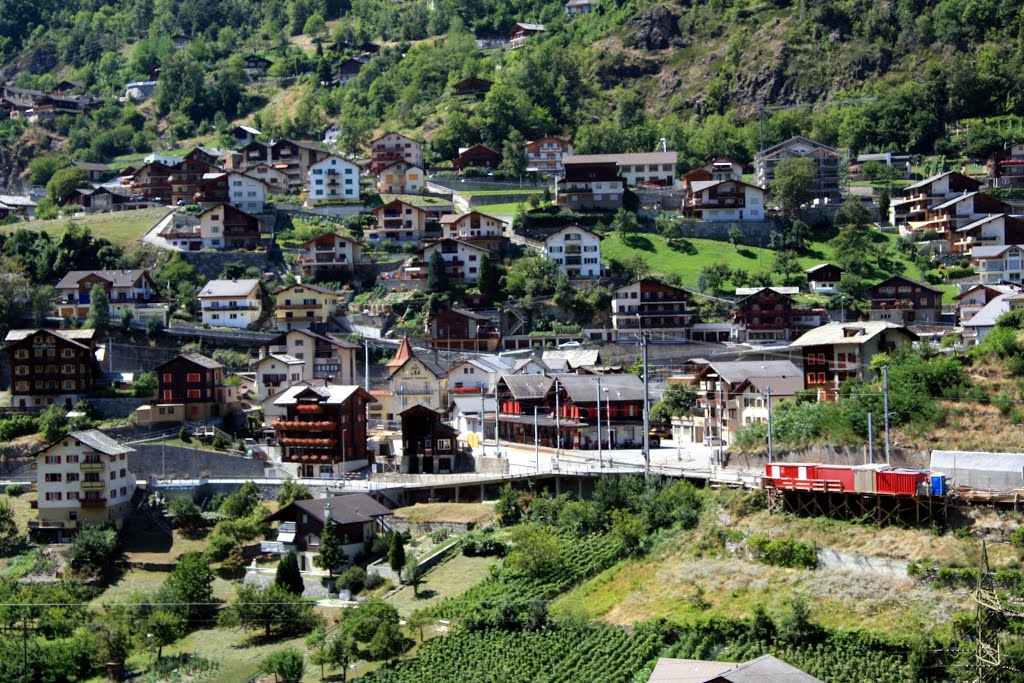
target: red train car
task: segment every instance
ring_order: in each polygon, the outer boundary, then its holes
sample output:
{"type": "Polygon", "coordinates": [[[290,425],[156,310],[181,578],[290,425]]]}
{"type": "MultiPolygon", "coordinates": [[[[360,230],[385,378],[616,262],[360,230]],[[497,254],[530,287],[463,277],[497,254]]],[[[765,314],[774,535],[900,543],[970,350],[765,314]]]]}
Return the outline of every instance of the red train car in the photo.
{"type": "Polygon", "coordinates": [[[818,465],[816,469],[817,478],[829,482],[837,482],[838,486],[833,485],[829,486],[829,490],[845,492],[851,492],[855,490],[854,473],[852,468],[848,466],[830,465],[818,465]]]}

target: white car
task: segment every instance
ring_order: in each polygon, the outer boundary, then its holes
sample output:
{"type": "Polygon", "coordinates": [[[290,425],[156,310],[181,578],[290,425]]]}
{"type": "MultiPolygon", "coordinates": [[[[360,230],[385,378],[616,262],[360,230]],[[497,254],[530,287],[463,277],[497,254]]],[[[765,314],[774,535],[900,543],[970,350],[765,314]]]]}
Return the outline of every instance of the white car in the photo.
{"type": "Polygon", "coordinates": [[[557,348],[562,349],[579,348],[583,345],[578,341],[570,341],[559,344],[557,348]]]}
{"type": "Polygon", "coordinates": [[[703,440],[703,445],[707,447],[717,447],[726,445],[724,441],[721,438],[713,436],[705,436],[703,440]]]}

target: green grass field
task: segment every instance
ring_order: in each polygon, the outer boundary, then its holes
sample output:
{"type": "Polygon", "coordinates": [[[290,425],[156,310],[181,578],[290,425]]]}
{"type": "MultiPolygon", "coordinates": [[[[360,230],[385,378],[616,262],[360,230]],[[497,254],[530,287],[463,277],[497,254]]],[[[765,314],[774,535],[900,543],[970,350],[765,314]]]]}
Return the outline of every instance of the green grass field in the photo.
{"type": "Polygon", "coordinates": [[[517,208],[526,202],[513,202],[511,203],[497,204],[475,207],[475,210],[482,214],[498,217],[510,217],[515,215],[517,208]]]}
{"type": "MultiPolygon", "coordinates": [[[[743,246],[735,247],[727,242],[695,238],[682,239],[671,243],[662,236],[651,233],[630,234],[624,238],[616,233],[606,233],[601,244],[602,260],[606,265],[613,259],[622,261],[638,255],[645,259],[654,273],[666,276],[672,274],[678,275],[685,287],[696,288],[701,270],[712,263],[724,262],[734,269],[740,268],[751,273],[771,270],[775,255],[774,251],[762,247],[743,246]]],[[[835,254],[831,246],[824,240],[810,241],[808,251],[800,256],[800,264],[806,268],[832,260],[835,254]]],[[[915,279],[922,277],[919,268],[902,258],[902,274],[915,279]]],[[[952,296],[957,292],[955,285],[941,285],[944,295],[944,302],[952,303],[952,296]]],[[[896,236],[876,232],[872,235],[876,243],[896,242],[896,236]]],[[[873,283],[885,278],[886,274],[874,266],[866,279],[873,283]]]]}
{"type": "Polygon", "coordinates": [[[0,233],[8,234],[20,228],[39,231],[45,231],[53,238],[57,238],[65,232],[70,220],[79,225],[89,227],[94,238],[105,238],[112,243],[124,247],[127,251],[138,247],[142,236],[171,210],[167,208],[153,208],[124,212],[87,215],[77,219],[36,220],[0,227],[0,233]]]}
{"type": "Polygon", "coordinates": [[[471,587],[487,578],[491,567],[497,563],[496,558],[478,557],[467,557],[457,550],[455,555],[427,572],[419,589],[419,597],[415,597],[412,589],[406,585],[385,600],[396,608],[403,616],[407,616],[420,609],[434,605],[445,598],[459,595],[471,587]]]}

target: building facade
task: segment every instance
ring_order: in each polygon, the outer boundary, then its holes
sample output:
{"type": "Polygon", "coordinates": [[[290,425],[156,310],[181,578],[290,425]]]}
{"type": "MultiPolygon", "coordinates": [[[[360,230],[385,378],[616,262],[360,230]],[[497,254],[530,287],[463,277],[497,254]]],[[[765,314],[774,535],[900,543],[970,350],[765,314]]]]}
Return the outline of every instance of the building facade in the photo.
{"type": "Polygon", "coordinates": [[[143,321],[156,317],[166,326],[169,307],[162,303],[148,270],[142,269],[122,270],[70,271],[56,284],[58,315],[62,318],[85,319],[89,314],[93,287],[99,285],[108,296],[111,320],[119,321],[124,311],[130,312],[134,320],[143,321]]]}
{"type": "Polygon", "coordinates": [[[348,201],[358,201],[360,194],[359,167],[355,164],[332,154],[311,165],[308,172],[307,205],[314,206],[327,202],[348,201]]]}
{"type": "Polygon", "coordinates": [[[244,279],[240,280],[210,280],[198,294],[201,310],[202,322],[213,327],[227,327],[244,329],[258,322],[262,315],[262,296],[263,290],[259,280],[253,279],[244,279]]]}
{"type": "Polygon", "coordinates": [[[564,176],[556,180],[556,204],[575,210],[615,210],[622,207],[624,190],[622,180],[619,176],[617,167],[611,162],[583,164],[576,163],[566,166],[564,176]]]}
{"type": "Polygon", "coordinates": [[[222,203],[211,207],[199,214],[199,232],[203,248],[220,250],[225,249],[253,249],[260,245],[262,234],[259,219],[229,204],[222,203]]]}
{"type": "Polygon", "coordinates": [[[696,320],[696,312],[690,308],[690,296],[688,292],[651,278],[645,278],[614,289],[611,302],[612,326],[616,333],[616,340],[628,339],[632,336],[638,337],[640,330],[662,332],[683,332],[696,320]]]}
{"type": "Polygon", "coordinates": [[[325,233],[302,244],[304,252],[298,257],[298,264],[304,275],[316,279],[325,279],[331,277],[332,273],[336,274],[351,273],[361,260],[361,244],[355,240],[346,236],[335,233],[325,233]]]}
{"type": "Polygon", "coordinates": [[[413,166],[423,168],[423,143],[396,132],[389,132],[370,142],[371,152],[371,163],[369,169],[370,175],[377,175],[386,166],[397,161],[403,161],[413,166]]]}
{"type": "Polygon", "coordinates": [[[8,354],[11,370],[11,406],[20,409],[43,409],[52,404],[62,405],[70,409],[74,403],[92,391],[102,373],[96,354],[95,329],[54,330],[44,329],[15,329],[8,332],[4,351],[8,354]]]}
{"type": "Polygon", "coordinates": [[[834,203],[841,201],[840,176],[840,169],[842,165],[842,154],[836,149],[802,136],[796,136],[759,152],[755,157],[756,184],[765,189],[770,188],[775,176],[775,170],[780,162],[785,159],[800,158],[809,159],[814,166],[815,177],[811,190],[811,196],[820,202],[834,203]]]}
{"type": "Polygon", "coordinates": [[[342,302],[339,292],[310,284],[298,283],[284,288],[275,294],[275,317],[278,328],[288,330],[323,325],[337,313],[342,302]]]}
{"type": "Polygon", "coordinates": [[[425,174],[422,167],[412,165],[404,161],[396,161],[382,168],[377,177],[376,184],[378,193],[417,194],[423,190],[425,182],[425,174]]]}
{"type": "Polygon", "coordinates": [[[573,154],[573,145],[569,140],[553,136],[547,136],[525,142],[525,147],[528,164],[526,171],[559,176],[564,173],[563,157],[573,154]]]}
{"type": "Polygon", "coordinates": [[[894,276],[867,289],[867,297],[870,301],[870,321],[887,321],[898,325],[921,324],[937,324],[940,318],[943,291],[921,282],[914,281],[902,276],[894,276]]]}
{"type": "Polygon", "coordinates": [[[629,187],[644,186],[669,187],[675,186],[678,152],[651,152],[645,153],[574,155],[565,155],[562,160],[568,174],[572,164],[599,164],[614,163],[620,177],[629,187]]]}
{"type": "Polygon", "coordinates": [[[600,236],[590,230],[577,226],[571,226],[560,229],[544,239],[544,257],[557,263],[560,270],[572,278],[595,278],[601,276],[600,236]]]}

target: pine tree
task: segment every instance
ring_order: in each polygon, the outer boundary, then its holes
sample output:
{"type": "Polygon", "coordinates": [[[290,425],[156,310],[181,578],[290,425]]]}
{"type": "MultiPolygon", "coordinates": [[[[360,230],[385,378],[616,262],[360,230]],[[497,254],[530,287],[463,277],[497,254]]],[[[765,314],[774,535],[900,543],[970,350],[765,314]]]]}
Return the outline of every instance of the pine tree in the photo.
{"type": "Polygon", "coordinates": [[[427,289],[433,293],[444,293],[448,291],[449,287],[449,281],[447,271],[447,265],[439,251],[435,251],[431,256],[429,263],[427,279],[427,289]]]}
{"type": "Polygon", "coordinates": [[[109,298],[104,288],[100,284],[96,284],[91,288],[90,295],[90,306],[86,326],[93,329],[102,330],[109,324],[110,316],[110,305],[109,298]]]}
{"type": "Polygon", "coordinates": [[[277,569],[275,579],[275,584],[296,595],[302,595],[304,588],[304,583],[298,565],[296,555],[294,551],[289,551],[280,562],[277,569]]]}
{"type": "Polygon", "coordinates": [[[319,549],[319,553],[313,562],[319,567],[328,571],[330,577],[333,577],[333,572],[348,563],[348,559],[340,540],[331,526],[331,521],[329,517],[325,522],[319,549]]]}

